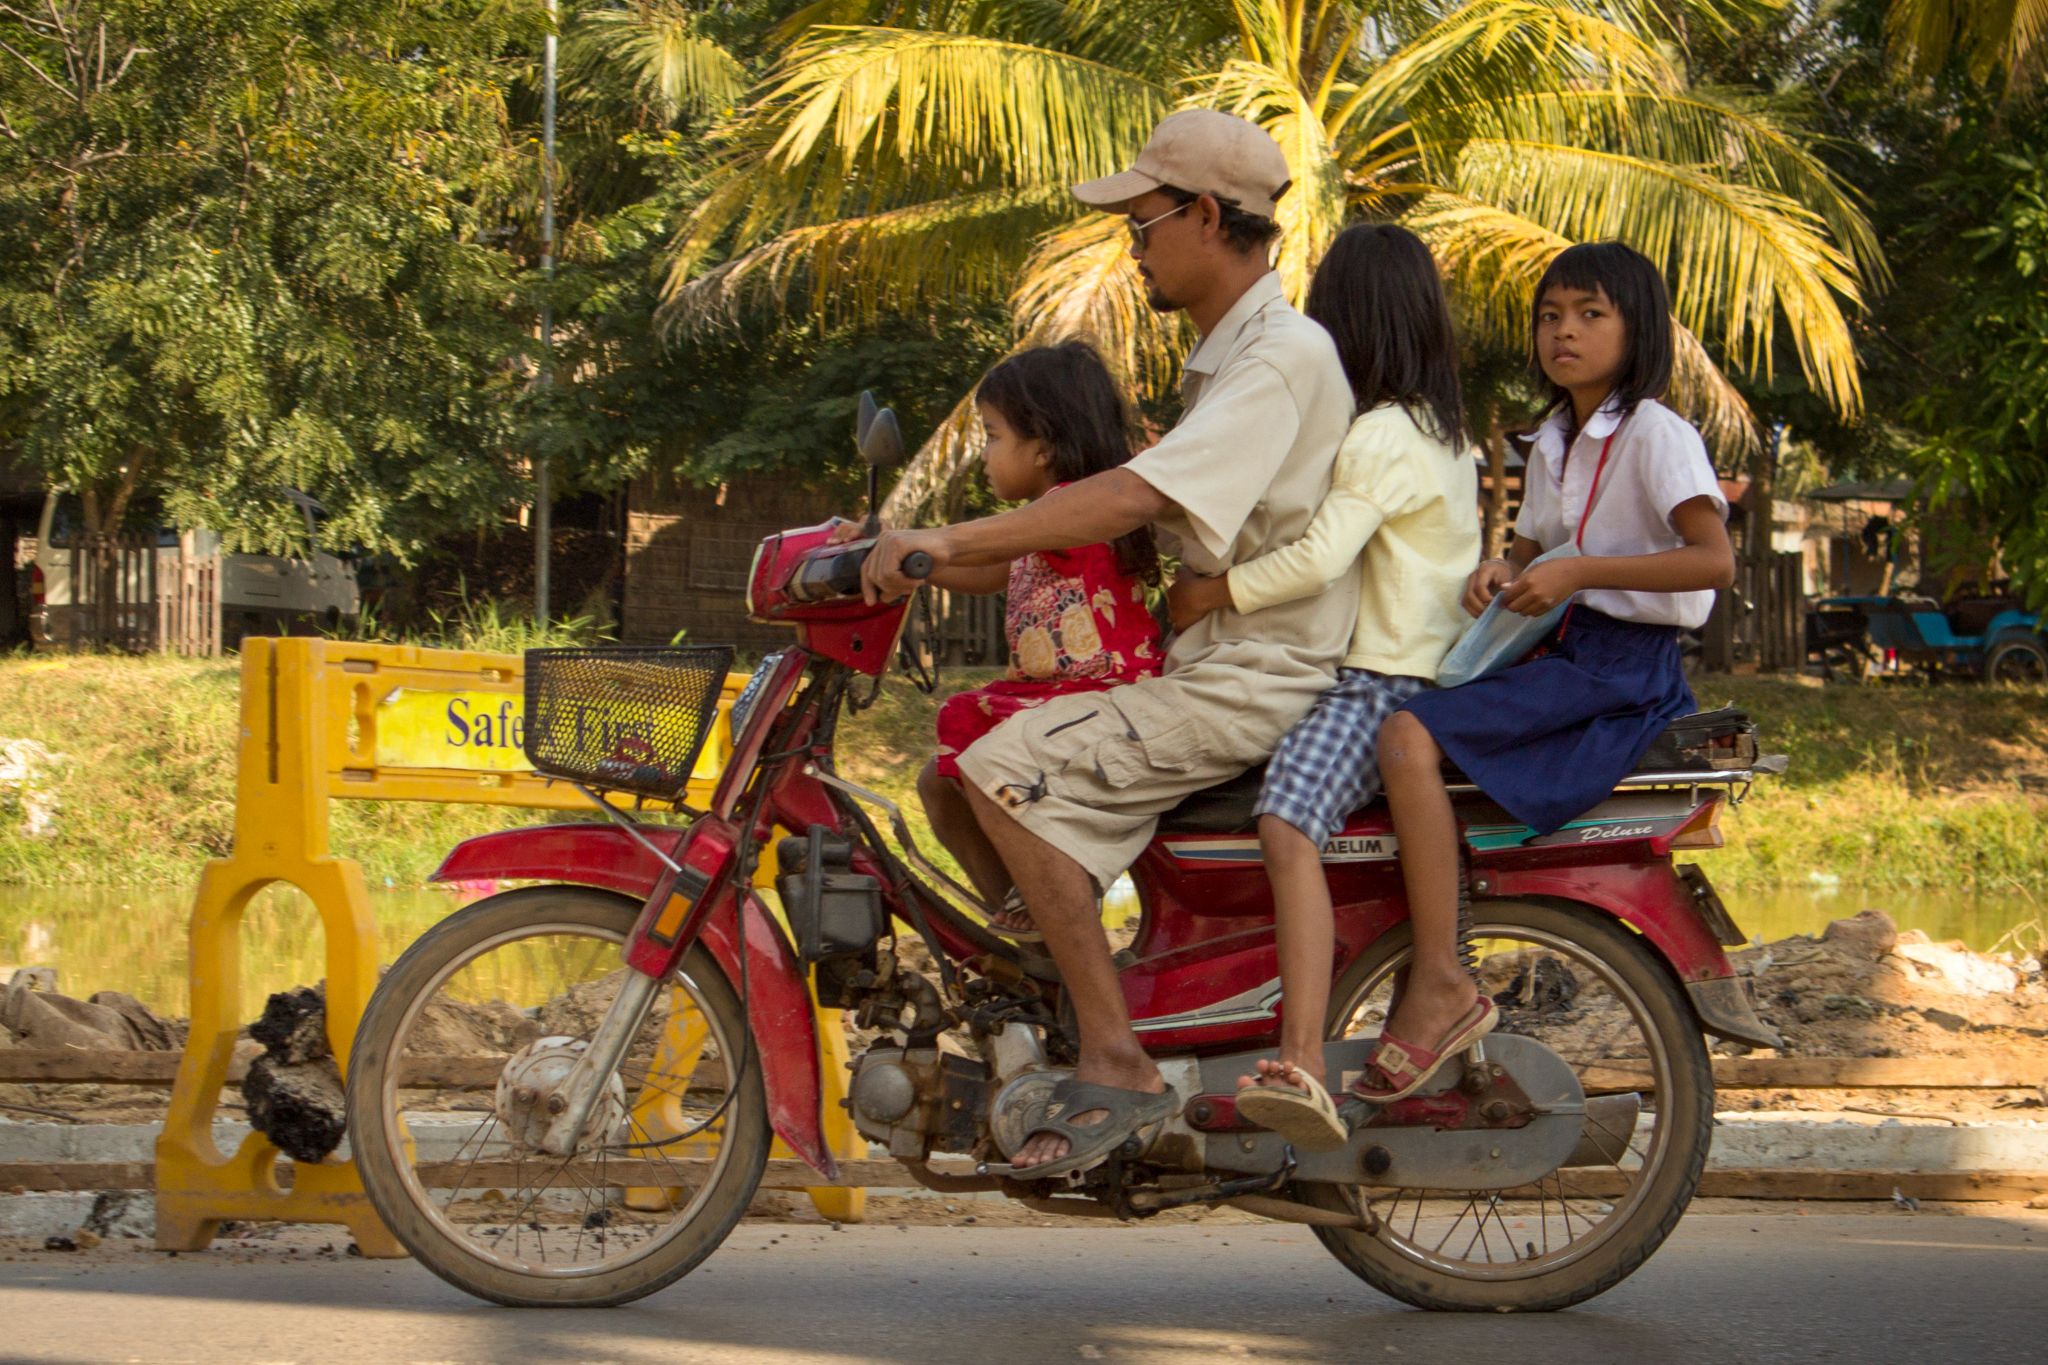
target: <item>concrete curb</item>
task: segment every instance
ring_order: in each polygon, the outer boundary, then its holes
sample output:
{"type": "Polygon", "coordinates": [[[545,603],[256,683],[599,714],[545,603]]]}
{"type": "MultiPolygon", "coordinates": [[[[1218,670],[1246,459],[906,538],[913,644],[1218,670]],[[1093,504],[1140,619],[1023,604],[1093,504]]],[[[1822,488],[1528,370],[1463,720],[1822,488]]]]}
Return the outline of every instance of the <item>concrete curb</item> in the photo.
{"type": "MultiPolygon", "coordinates": [[[[2048,1121],[2029,1119],[1990,1123],[1960,1123],[1855,1114],[1768,1111],[1719,1114],[1708,1169],[1879,1171],[1900,1172],[2030,1172],[2048,1170],[2048,1121]]],[[[0,1120],[0,1162],[145,1162],[153,1159],[158,1124],[62,1124],[0,1120]]],[[[98,1194],[62,1193],[0,1194],[0,1235],[37,1238],[70,1234],[92,1214],[98,1194]]],[[[153,1236],[153,1196],[142,1190],[118,1196],[109,1226],[113,1236],[153,1236]]],[[[448,1134],[420,1135],[426,1156],[445,1146],[451,1153],[477,1121],[451,1118],[448,1134]]],[[[217,1147],[232,1151],[251,1130],[245,1123],[223,1121],[213,1127],[217,1147]]],[[[919,1186],[873,1192],[961,1201],[1000,1200],[1003,1196],[988,1193],[935,1195],[919,1186]]]]}

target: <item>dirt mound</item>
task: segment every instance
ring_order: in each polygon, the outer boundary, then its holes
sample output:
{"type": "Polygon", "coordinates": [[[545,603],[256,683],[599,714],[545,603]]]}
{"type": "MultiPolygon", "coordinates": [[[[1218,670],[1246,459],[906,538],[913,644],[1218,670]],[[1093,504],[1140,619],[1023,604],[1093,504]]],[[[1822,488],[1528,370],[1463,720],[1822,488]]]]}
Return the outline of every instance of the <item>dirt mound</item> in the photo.
{"type": "Polygon", "coordinates": [[[1748,979],[1759,1013],[1786,1038],[1788,1054],[1863,1057],[1984,1057],[1994,1050],[2002,1062],[2041,1062],[2048,1077],[2048,991],[2039,957],[1976,953],[1959,943],[1934,944],[1920,931],[1899,932],[1881,910],[1832,923],[1819,937],[1800,935],[1734,953],[1737,970],[1748,979]]]}

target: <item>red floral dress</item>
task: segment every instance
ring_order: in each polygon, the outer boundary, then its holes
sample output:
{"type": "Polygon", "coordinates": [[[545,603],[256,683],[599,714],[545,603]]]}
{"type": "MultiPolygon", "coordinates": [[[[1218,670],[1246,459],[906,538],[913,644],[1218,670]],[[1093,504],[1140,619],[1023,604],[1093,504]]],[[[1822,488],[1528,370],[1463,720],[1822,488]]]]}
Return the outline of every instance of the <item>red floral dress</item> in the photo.
{"type": "Polygon", "coordinates": [[[1067,693],[1102,690],[1159,674],[1163,662],[1156,622],[1146,607],[1143,583],[1118,568],[1114,547],[1100,543],[1075,549],[1030,553],[1011,563],[1007,588],[1006,629],[1011,659],[1008,675],[979,689],[957,694],[941,704],[937,717],[938,773],[958,778],[957,755],[1008,717],[1067,693]]]}

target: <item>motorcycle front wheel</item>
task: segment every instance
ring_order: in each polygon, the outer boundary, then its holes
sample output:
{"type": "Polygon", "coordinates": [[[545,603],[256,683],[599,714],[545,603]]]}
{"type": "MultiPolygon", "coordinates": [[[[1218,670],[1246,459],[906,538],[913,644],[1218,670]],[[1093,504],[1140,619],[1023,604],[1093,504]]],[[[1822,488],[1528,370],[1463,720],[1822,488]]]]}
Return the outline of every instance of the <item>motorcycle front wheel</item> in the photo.
{"type": "Polygon", "coordinates": [[[748,1045],[742,1004],[711,954],[698,944],[662,987],[601,1096],[579,1149],[566,1157],[546,1153],[531,1139],[534,1101],[573,1063],[627,977],[620,954],[639,907],[603,891],[558,886],[517,890],[479,901],[443,921],[415,942],[382,978],[358,1030],[347,1081],[351,1151],[369,1199],[394,1236],[429,1270],[474,1296],[513,1306],[610,1306],[651,1294],[685,1275],[715,1250],[741,1218],[761,1178],[772,1140],[759,1062],[748,1045]]]}
{"type": "MultiPolygon", "coordinates": [[[[1375,1232],[1319,1227],[1314,1232],[1337,1259],[1375,1289],[1420,1308],[1456,1311],[1550,1311],[1584,1301],[1612,1288],[1644,1263],[1672,1230],[1693,1196],[1708,1154],[1715,1105],[1711,1065],[1697,1021],[1676,978],[1636,937],[1606,914],[1584,907],[1503,901],[1473,905],[1470,941],[1480,987],[1502,1010],[1497,1031],[1534,1038],[1574,1066],[1590,1099],[1640,1100],[1640,1116],[1632,1125],[1624,1118],[1574,1156],[1594,1164],[1565,1166],[1522,1190],[1468,1191],[1301,1183],[1294,1188],[1302,1202],[1367,1217],[1375,1232]]],[[[1329,1037],[1374,1036],[1389,1015],[1395,975],[1413,954],[1406,926],[1371,946],[1333,990],[1329,1037]]]]}

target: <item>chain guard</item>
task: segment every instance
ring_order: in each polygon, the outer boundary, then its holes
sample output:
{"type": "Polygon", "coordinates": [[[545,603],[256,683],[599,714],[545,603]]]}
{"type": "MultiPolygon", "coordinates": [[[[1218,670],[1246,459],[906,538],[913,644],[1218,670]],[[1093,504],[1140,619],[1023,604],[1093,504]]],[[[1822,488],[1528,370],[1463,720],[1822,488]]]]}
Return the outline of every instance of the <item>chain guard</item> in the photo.
{"type": "MultiPolygon", "coordinates": [[[[1296,1180],[1342,1184],[1465,1191],[1506,1189],[1534,1183],[1564,1164],[1578,1146],[1587,1121],[1585,1096],[1574,1069],[1554,1052],[1534,1039],[1495,1032],[1482,1041],[1487,1064],[1505,1068],[1509,1082],[1536,1112],[1518,1118],[1518,1126],[1442,1127],[1426,1120],[1412,1124],[1375,1124],[1357,1129],[1347,1146],[1334,1152],[1297,1152],[1296,1180]]],[[[1286,1144],[1276,1133],[1253,1130],[1204,1133],[1205,1165],[1212,1170],[1254,1173],[1278,1170],[1285,1160],[1286,1144]]],[[[1269,1052],[1255,1051],[1201,1060],[1201,1089],[1210,1094],[1234,1094],[1237,1077],[1254,1072],[1254,1063],[1269,1052]]],[[[1416,1111],[1428,1116],[1433,1102],[1447,1111],[1465,1079],[1468,1062],[1462,1057],[1446,1065],[1414,1098],[1416,1111]]],[[[1327,1074],[1348,1079],[1362,1068],[1375,1039],[1363,1038],[1325,1045],[1327,1074]]]]}

